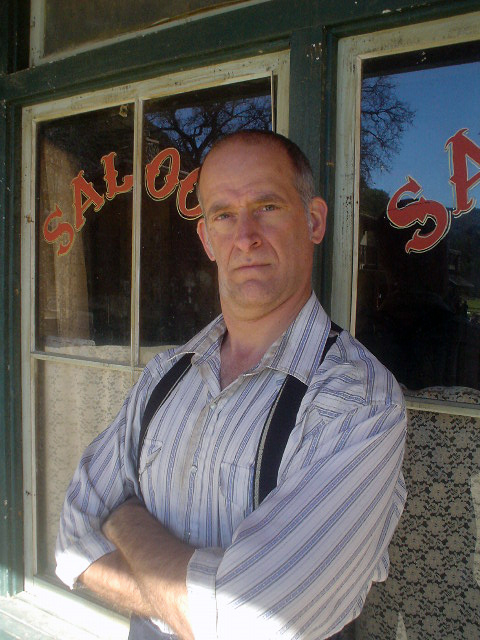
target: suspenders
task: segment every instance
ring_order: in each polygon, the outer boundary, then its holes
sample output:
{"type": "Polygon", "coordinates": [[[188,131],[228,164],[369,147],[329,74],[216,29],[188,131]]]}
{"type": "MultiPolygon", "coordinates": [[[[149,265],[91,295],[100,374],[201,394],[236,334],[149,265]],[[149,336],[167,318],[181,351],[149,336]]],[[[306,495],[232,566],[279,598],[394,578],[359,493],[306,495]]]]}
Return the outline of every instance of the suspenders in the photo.
{"type": "MultiPolygon", "coordinates": [[[[254,508],[258,507],[265,497],[276,487],[279,467],[289,436],[294,427],[299,407],[307,389],[307,385],[288,374],[271,408],[262,432],[255,461],[254,488],[254,508]]],[[[149,424],[156,412],[165,401],[191,367],[192,353],[185,353],[160,380],[149,398],[142,418],[137,457],[137,476],[139,476],[139,462],[149,424]]],[[[149,620],[132,614],[130,624],[129,640],[175,640],[176,636],[163,633],[149,620]]],[[[320,365],[342,330],[339,326],[332,322],[330,332],[320,359],[320,365]]]]}
{"type": "MultiPolygon", "coordinates": [[[[254,498],[253,505],[256,509],[266,496],[276,487],[278,472],[283,454],[290,434],[294,427],[299,407],[307,389],[307,384],[288,374],[271,408],[261,435],[255,461],[254,486],[254,498]]],[[[137,457],[137,477],[139,474],[139,462],[149,424],[157,411],[176,387],[190,368],[193,353],[185,353],[162,378],[154,389],[148,401],[142,418],[137,457]]],[[[329,350],[335,342],[342,329],[332,321],[330,331],[320,360],[321,364],[329,350]]]]}

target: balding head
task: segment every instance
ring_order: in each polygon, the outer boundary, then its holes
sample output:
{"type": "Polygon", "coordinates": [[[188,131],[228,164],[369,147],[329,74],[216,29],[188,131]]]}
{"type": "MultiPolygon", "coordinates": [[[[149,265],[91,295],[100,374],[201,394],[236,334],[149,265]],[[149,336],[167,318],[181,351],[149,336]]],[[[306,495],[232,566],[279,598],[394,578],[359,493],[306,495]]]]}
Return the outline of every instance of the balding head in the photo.
{"type": "Polygon", "coordinates": [[[241,130],[218,139],[205,157],[200,167],[197,182],[197,195],[201,205],[201,175],[203,166],[209,157],[222,148],[235,142],[241,142],[247,144],[264,146],[268,145],[272,145],[282,150],[286,153],[289,159],[293,170],[294,180],[294,184],[302,201],[305,211],[308,211],[310,202],[314,196],[315,192],[313,174],[310,164],[306,156],[296,144],[284,136],[280,134],[269,131],[259,130],[241,130]]]}

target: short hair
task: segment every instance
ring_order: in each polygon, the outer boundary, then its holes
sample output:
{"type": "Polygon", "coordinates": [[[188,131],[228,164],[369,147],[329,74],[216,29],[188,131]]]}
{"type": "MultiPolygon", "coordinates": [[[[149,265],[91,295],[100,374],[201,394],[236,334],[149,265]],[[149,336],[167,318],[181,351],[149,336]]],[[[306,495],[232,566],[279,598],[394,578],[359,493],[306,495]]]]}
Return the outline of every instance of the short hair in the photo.
{"type": "Polygon", "coordinates": [[[202,161],[199,170],[197,181],[197,195],[200,202],[200,178],[204,162],[210,153],[231,141],[237,139],[245,142],[249,144],[266,142],[280,147],[288,154],[294,174],[294,183],[303,205],[306,213],[308,213],[310,203],[315,194],[315,190],[313,174],[310,163],[303,151],[296,144],[286,137],[280,134],[271,131],[263,130],[251,129],[249,130],[241,130],[224,135],[216,140],[202,161]]]}

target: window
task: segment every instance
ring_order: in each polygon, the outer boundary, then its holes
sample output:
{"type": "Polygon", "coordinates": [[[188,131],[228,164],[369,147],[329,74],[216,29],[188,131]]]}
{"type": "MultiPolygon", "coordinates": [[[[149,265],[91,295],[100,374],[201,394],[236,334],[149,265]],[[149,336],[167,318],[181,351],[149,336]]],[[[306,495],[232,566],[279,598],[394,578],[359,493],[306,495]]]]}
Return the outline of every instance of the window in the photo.
{"type": "MultiPolygon", "coordinates": [[[[343,76],[340,81],[350,94],[356,92],[356,105],[347,118],[349,125],[340,124],[339,157],[354,157],[355,181],[354,186],[344,172],[350,161],[346,161],[337,178],[336,238],[348,237],[353,251],[336,259],[337,283],[352,304],[336,303],[336,312],[352,327],[358,338],[388,366],[410,393],[431,386],[459,386],[480,389],[480,354],[479,209],[476,203],[480,193],[480,171],[479,94],[480,58],[477,45],[455,36],[454,20],[443,30],[439,21],[435,47],[424,46],[405,29],[396,51],[388,50],[388,36],[351,39],[341,45],[346,58],[355,59],[355,73],[343,76]],[[341,284],[340,269],[351,259],[352,282],[341,284]],[[349,187],[355,190],[355,207],[345,197],[349,187]]],[[[348,97],[342,95],[342,118],[348,110],[348,97]]],[[[427,43],[429,34],[426,28],[423,32],[427,43]]]]}
{"type": "Polygon", "coordinates": [[[158,351],[185,341],[219,313],[215,269],[205,255],[196,235],[196,221],[200,212],[194,189],[198,165],[214,141],[222,134],[244,128],[274,129],[287,134],[288,55],[278,54],[230,64],[61,101],[24,109],[24,183],[23,276],[24,388],[32,391],[24,394],[23,414],[26,425],[25,485],[27,492],[26,560],[31,589],[45,579],[54,580],[54,549],[60,511],[67,485],[83,449],[112,419],[146,362],[158,351]]]}
{"type": "Polygon", "coordinates": [[[480,194],[480,142],[478,97],[480,17],[479,13],[342,40],[339,48],[336,193],[335,197],[333,318],[348,327],[390,368],[405,388],[408,412],[408,429],[403,469],[409,499],[389,548],[390,570],[386,583],[372,587],[363,610],[355,625],[356,640],[417,637],[478,638],[480,593],[478,569],[479,555],[479,409],[478,258],[480,246],[477,200],[480,194]]]}
{"type": "Polygon", "coordinates": [[[463,386],[480,389],[480,209],[475,205],[480,189],[480,134],[478,127],[480,116],[480,90],[475,78],[480,78],[480,58],[470,45],[458,45],[397,56],[389,61],[382,59],[365,62],[362,82],[357,296],[356,307],[356,334],[397,376],[411,390],[434,386],[463,386]]]}

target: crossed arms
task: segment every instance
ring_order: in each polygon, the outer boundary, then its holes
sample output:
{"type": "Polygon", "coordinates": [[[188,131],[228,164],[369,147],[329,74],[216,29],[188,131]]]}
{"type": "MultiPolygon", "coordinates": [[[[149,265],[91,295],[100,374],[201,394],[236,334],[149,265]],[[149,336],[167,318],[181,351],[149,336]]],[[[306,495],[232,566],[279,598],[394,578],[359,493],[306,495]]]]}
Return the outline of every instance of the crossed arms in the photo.
{"type": "MultiPolygon", "coordinates": [[[[148,448],[142,488],[152,518],[139,504],[124,502],[137,493],[134,450],[126,450],[136,439],[132,427],[149,388],[145,381],[137,387],[114,424],[87,449],[66,497],[57,552],[59,577],[72,587],[78,579],[117,606],[166,621],[183,639],[242,638],[254,627],[257,637],[270,638],[281,632],[287,638],[326,639],[358,615],[372,581],[385,579],[388,567],[387,547],[406,498],[401,472],[406,422],[402,397],[390,376],[376,370],[377,364],[361,351],[368,378],[349,365],[359,347],[344,341],[345,357],[336,356],[325,373],[310,386],[312,395],[285,452],[279,485],[254,512],[241,515],[236,501],[248,492],[248,468],[230,464],[239,448],[236,441],[221,459],[220,478],[212,473],[202,477],[214,508],[201,510],[191,519],[193,547],[180,541],[190,528],[175,485],[154,502],[151,498],[159,483],[185,479],[188,489],[189,476],[168,472],[171,455],[165,431],[148,448]],[[180,525],[171,526],[172,513],[180,513],[180,525]],[[147,465],[157,461],[158,476],[147,465]],[[316,384],[322,393],[316,396],[316,384]]],[[[198,393],[195,378],[182,393],[182,403],[187,407],[191,397],[205,407],[205,399],[198,393]]],[[[225,422],[215,422],[215,434],[222,435],[225,422]]],[[[226,420],[230,414],[228,404],[219,418],[226,420]]],[[[187,451],[175,460],[191,460],[187,451]]]]}
{"type": "Polygon", "coordinates": [[[148,512],[137,499],[133,497],[113,512],[105,522],[102,528],[104,535],[116,546],[116,550],[103,556],[93,563],[79,578],[83,584],[116,607],[146,617],[159,618],[168,623],[182,640],[193,640],[193,635],[188,618],[188,604],[186,584],[187,565],[195,549],[178,540],[173,536],[154,518],[148,512]]]}

